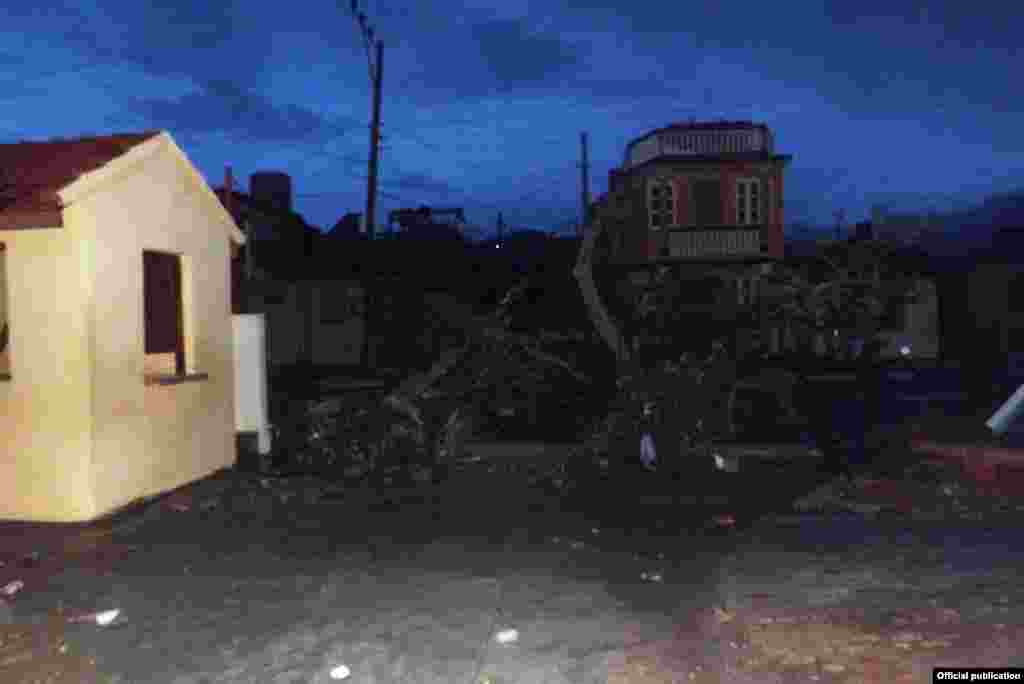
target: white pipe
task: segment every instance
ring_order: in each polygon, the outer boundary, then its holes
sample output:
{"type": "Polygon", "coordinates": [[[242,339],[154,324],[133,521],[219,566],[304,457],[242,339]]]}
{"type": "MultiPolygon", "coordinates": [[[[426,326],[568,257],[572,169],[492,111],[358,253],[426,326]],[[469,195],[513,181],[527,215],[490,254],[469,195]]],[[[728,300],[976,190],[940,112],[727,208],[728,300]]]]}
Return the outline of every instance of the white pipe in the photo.
{"type": "Polygon", "coordinates": [[[1024,385],[1022,385],[1013,394],[986,422],[986,426],[997,434],[1002,434],[1006,432],[1019,414],[1024,404],[1024,385]]]}

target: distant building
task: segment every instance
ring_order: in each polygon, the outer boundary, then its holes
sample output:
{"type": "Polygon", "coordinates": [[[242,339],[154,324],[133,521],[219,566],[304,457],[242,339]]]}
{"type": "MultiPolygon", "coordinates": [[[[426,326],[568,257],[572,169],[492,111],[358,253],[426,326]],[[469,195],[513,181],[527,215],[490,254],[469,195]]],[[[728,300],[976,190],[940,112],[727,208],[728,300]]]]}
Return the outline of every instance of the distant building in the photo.
{"type": "Polygon", "coordinates": [[[331,238],[348,239],[358,239],[367,237],[367,233],[363,214],[352,212],[344,215],[332,228],[326,235],[331,238]]]}
{"type": "Polygon", "coordinates": [[[224,186],[215,190],[216,195],[250,238],[233,264],[232,295],[234,312],[261,313],[266,315],[268,364],[271,370],[301,364],[323,366],[347,366],[360,364],[365,325],[361,311],[364,292],[362,278],[351,268],[343,268],[332,262],[325,253],[326,238],[293,209],[291,179],[285,174],[277,172],[252,173],[249,193],[236,191],[230,169],[226,174],[224,186]]]}
{"type": "Polygon", "coordinates": [[[595,210],[610,233],[613,261],[629,261],[734,257],[782,259],[784,251],[783,222],[783,172],[792,156],[775,154],[773,134],[766,125],[749,122],[678,123],[645,134],[627,145],[623,165],[609,172],[609,192],[596,203],[595,210]]]}
{"type": "Polygon", "coordinates": [[[942,233],[942,227],[939,217],[935,212],[919,213],[896,213],[890,212],[883,206],[877,205],[872,208],[871,224],[876,239],[892,242],[906,246],[919,245],[928,241],[931,237],[942,233]]]}
{"type": "Polygon", "coordinates": [[[854,239],[860,241],[867,241],[874,240],[874,235],[875,235],[873,223],[870,221],[866,221],[855,224],[854,239]]]}
{"type": "Polygon", "coordinates": [[[463,208],[440,208],[424,206],[417,208],[399,209],[389,212],[388,218],[389,232],[394,232],[397,223],[401,237],[427,239],[463,239],[462,230],[466,222],[463,208]]]}
{"type": "Polygon", "coordinates": [[[292,204],[292,184],[289,175],[278,172],[257,172],[250,175],[250,193],[245,193],[236,189],[229,169],[226,173],[224,186],[216,188],[214,192],[249,238],[249,242],[238,263],[243,270],[263,268],[278,271],[288,271],[287,275],[300,274],[303,270],[305,261],[314,253],[316,244],[322,237],[320,231],[306,223],[303,217],[294,211],[292,204]]]}

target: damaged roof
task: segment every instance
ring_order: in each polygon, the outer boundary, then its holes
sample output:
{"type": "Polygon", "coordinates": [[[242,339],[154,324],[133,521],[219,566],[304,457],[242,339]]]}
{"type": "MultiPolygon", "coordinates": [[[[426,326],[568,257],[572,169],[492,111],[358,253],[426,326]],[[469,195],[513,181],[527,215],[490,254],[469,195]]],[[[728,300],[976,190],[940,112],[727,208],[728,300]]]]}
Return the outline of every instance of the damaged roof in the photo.
{"type": "Polygon", "coordinates": [[[139,133],[0,144],[0,229],[15,229],[62,226],[62,203],[57,193],[84,174],[102,167],[134,147],[160,134],[159,130],[139,133]]]}

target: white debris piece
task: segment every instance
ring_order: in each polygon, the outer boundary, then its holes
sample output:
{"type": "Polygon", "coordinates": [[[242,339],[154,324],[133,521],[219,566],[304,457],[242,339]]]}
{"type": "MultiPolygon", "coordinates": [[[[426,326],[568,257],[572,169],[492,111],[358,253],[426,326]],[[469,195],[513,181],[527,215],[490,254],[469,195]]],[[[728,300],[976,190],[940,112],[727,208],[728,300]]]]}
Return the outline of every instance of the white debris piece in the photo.
{"type": "Polygon", "coordinates": [[[657,582],[659,583],[663,581],[663,577],[661,573],[652,572],[652,573],[645,572],[641,574],[641,578],[645,581],[657,582]]]}
{"type": "Polygon", "coordinates": [[[118,616],[120,611],[118,609],[105,611],[95,614],[94,618],[96,623],[101,626],[106,626],[112,623],[118,616]]]}
{"type": "Polygon", "coordinates": [[[108,626],[119,616],[120,610],[115,609],[106,611],[79,615],[68,618],[68,622],[79,623],[94,623],[101,626],[108,626]]]}
{"type": "Polygon", "coordinates": [[[657,457],[653,441],[651,434],[643,433],[640,446],[641,454],[641,460],[645,468],[654,468],[657,461],[657,457]]]}
{"type": "Polygon", "coordinates": [[[331,679],[340,680],[348,678],[351,674],[350,668],[344,665],[340,665],[330,670],[330,675],[331,679]]]}
{"type": "Polygon", "coordinates": [[[504,645],[518,641],[519,635],[518,630],[514,629],[506,629],[498,632],[495,637],[497,642],[504,645]]]}
{"type": "Polygon", "coordinates": [[[24,587],[24,583],[20,580],[14,580],[5,585],[0,591],[5,596],[11,597],[24,587]]]}

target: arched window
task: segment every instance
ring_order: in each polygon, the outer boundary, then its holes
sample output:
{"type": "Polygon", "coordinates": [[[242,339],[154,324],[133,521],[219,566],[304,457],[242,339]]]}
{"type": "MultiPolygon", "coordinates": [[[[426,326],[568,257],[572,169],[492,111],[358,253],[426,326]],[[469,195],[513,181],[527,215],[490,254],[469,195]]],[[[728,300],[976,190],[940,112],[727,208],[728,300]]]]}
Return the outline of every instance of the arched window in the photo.
{"type": "Polygon", "coordinates": [[[648,184],[648,204],[649,224],[650,230],[661,230],[673,224],[674,208],[675,204],[674,189],[672,184],[668,179],[660,178],[652,178],[648,184]]]}

